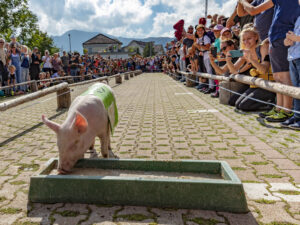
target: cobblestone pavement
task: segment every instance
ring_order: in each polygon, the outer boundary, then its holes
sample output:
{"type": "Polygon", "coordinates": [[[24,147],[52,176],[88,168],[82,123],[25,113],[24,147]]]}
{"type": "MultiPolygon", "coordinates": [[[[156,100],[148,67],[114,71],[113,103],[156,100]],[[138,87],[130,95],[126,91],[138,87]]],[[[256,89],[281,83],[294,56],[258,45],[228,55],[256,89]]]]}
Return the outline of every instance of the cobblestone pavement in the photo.
{"type": "MultiPolygon", "coordinates": [[[[62,123],[66,117],[66,111],[56,111],[56,98],[54,94],[22,105],[1,113],[0,131],[0,224],[166,224],[249,225],[259,224],[279,225],[300,224],[300,133],[295,131],[278,129],[275,125],[265,124],[261,121],[257,121],[257,114],[234,113],[233,108],[219,104],[217,100],[202,94],[192,88],[187,88],[166,75],[160,74],[144,74],[133,78],[119,86],[111,82],[116,95],[120,117],[120,121],[112,139],[113,152],[121,158],[166,159],[178,160],[185,159],[211,160],[210,159],[226,160],[243,182],[247,197],[248,205],[251,211],[246,214],[234,214],[221,212],[179,209],[165,209],[125,206],[106,206],[79,204],[28,204],[28,193],[30,177],[34,174],[38,174],[43,166],[50,158],[58,156],[55,134],[40,122],[42,113],[57,122],[62,123]]],[[[76,87],[72,93],[72,99],[83,92],[89,85],[76,87]]]]}

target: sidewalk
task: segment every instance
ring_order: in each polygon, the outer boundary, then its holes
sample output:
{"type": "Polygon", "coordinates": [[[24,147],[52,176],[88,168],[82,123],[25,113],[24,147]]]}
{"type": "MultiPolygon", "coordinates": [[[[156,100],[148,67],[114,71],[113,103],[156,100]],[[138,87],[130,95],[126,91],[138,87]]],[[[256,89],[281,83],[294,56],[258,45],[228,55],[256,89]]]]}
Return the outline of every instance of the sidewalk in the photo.
{"type": "MultiPolygon", "coordinates": [[[[49,158],[58,156],[55,134],[41,123],[41,115],[44,114],[61,124],[66,117],[66,111],[56,112],[56,98],[54,94],[22,105],[1,113],[0,130],[0,224],[117,224],[172,224],[253,225],[258,223],[275,225],[292,224],[300,224],[300,133],[289,130],[280,130],[275,127],[269,128],[263,126],[256,120],[257,116],[253,114],[248,115],[235,113],[232,108],[219,104],[217,99],[213,99],[192,88],[188,88],[163,74],[143,74],[126,81],[120,85],[115,85],[111,82],[116,95],[120,120],[112,140],[113,152],[121,158],[166,159],[172,160],[189,159],[209,160],[214,159],[227,161],[243,182],[251,212],[247,214],[236,214],[208,211],[178,209],[180,210],[124,206],[107,206],[76,204],[33,204],[27,205],[27,198],[30,176],[37,173],[49,158]]],[[[82,93],[90,85],[86,85],[73,89],[72,99],[82,93]]],[[[99,151],[99,141],[97,140],[95,148],[99,151]]]]}

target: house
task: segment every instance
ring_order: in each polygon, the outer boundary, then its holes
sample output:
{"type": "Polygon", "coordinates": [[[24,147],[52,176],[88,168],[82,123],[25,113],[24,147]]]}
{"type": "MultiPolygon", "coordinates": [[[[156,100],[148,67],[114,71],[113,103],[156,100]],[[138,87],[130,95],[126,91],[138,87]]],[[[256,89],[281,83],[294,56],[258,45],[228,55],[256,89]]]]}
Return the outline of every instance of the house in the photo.
{"type": "Polygon", "coordinates": [[[125,48],[124,46],[124,51],[130,53],[136,53],[142,55],[143,55],[144,49],[146,46],[148,42],[147,42],[132,40],[125,48]]]}
{"type": "Polygon", "coordinates": [[[128,53],[124,52],[121,48],[122,44],[119,40],[115,39],[113,39],[107,36],[102,34],[99,34],[86,41],[82,44],[84,49],[88,49],[87,50],[88,55],[93,55],[100,54],[103,58],[107,58],[109,57],[113,59],[121,58],[125,59],[129,57],[128,53]]]}
{"type": "Polygon", "coordinates": [[[163,45],[154,45],[154,51],[156,55],[164,55],[165,52],[164,51],[163,45]]]}

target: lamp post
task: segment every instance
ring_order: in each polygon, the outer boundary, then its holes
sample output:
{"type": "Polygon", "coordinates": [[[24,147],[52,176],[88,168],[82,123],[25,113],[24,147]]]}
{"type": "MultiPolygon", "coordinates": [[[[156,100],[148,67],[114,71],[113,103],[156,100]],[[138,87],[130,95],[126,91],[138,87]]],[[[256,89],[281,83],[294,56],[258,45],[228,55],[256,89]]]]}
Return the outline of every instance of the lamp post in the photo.
{"type": "Polygon", "coordinates": [[[208,4],[208,0],[205,0],[205,18],[207,18],[207,14],[208,4]]]}
{"type": "Polygon", "coordinates": [[[71,36],[72,35],[68,34],[69,40],[70,54],[72,52],[71,49],[71,36]]]}

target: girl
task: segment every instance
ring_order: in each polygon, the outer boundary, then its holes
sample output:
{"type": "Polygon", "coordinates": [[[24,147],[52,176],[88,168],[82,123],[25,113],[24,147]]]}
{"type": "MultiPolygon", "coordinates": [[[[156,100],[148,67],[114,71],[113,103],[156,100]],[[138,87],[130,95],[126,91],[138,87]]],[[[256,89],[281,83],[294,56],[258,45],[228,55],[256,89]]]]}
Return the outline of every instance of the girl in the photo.
{"type": "MultiPolygon", "coordinates": [[[[226,56],[226,62],[232,74],[241,73],[240,69],[241,70],[248,69],[242,74],[250,75],[256,77],[262,78],[266,80],[273,80],[272,74],[270,72],[270,61],[268,49],[269,49],[269,43],[265,42],[259,45],[260,41],[258,32],[254,27],[249,25],[250,26],[245,26],[240,36],[241,40],[241,49],[243,49],[243,55],[234,65],[231,60],[231,55],[229,51],[226,56]]],[[[263,103],[255,101],[249,98],[249,97],[268,102],[274,102],[275,98],[275,94],[266,90],[251,85],[237,100],[235,104],[236,108],[245,111],[251,111],[264,109],[268,106],[263,103]]]]}

